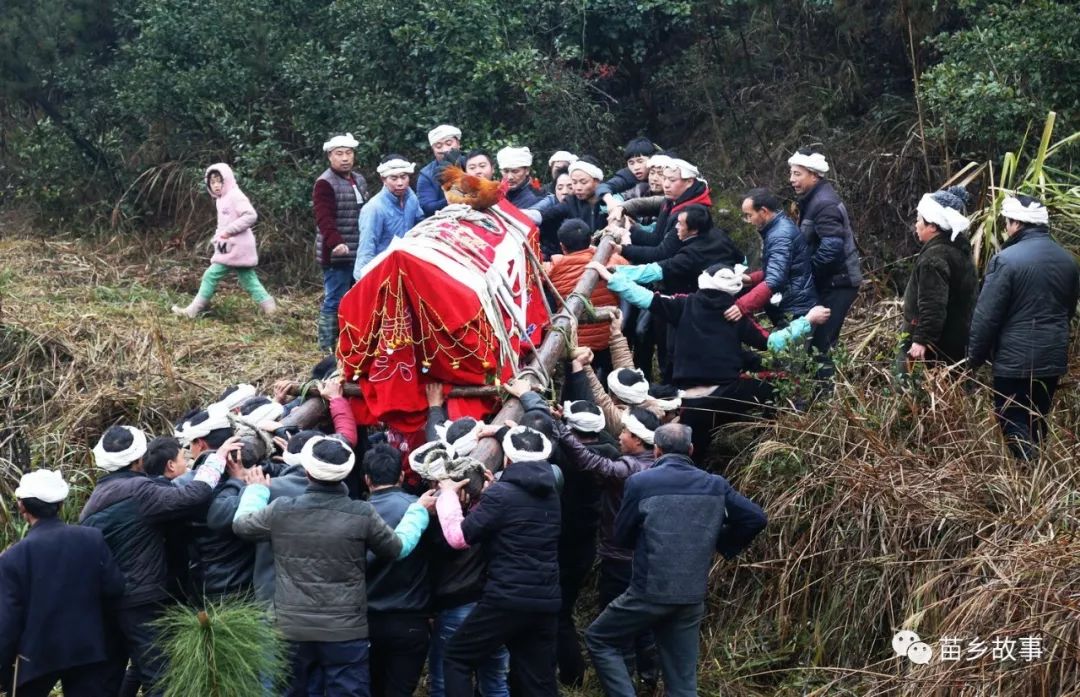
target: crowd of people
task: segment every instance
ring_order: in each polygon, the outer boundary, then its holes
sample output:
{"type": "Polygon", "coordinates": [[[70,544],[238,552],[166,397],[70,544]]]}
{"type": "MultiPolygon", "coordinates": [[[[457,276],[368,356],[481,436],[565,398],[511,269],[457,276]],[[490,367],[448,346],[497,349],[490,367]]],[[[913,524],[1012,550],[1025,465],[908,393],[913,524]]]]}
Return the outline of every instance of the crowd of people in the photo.
{"type": "MultiPolygon", "coordinates": [[[[264,396],[248,385],[233,385],[214,402],[177,418],[175,433],[151,437],[132,425],[106,429],[92,452],[100,477],[75,526],[57,518],[70,489],[60,473],[42,469],[24,474],[15,497],[31,532],[0,556],[0,687],[21,696],[48,695],[58,681],[68,696],[161,694],[167,662],[156,622],[171,603],[201,605],[239,597],[255,597],[288,643],[290,668],[286,686],[264,685],[265,695],[413,695],[426,672],[427,694],[440,697],[552,696],[585,680],[587,655],[605,694],[626,697],[662,684],[670,697],[696,695],[698,637],[714,555],[738,556],[766,526],[766,513],[710,469],[709,446],[716,425],[775,408],[772,364],[788,350],[805,346],[819,363],[818,380],[829,381],[830,357],[863,278],[855,234],[822,152],[801,148],[787,162],[798,213],[789,217],[778,193],[757,187],[741,198],[742,219],[761,233],[761,268],[746,268],[747,253],[712,221],[710,187],[695,165],[641,137],[626,144],[626,166],[607,178],[597,161],[562,150],[550,155],[546,187],[536,180],[529,148],[462,152],[461,130],[444,124],[428,133],[434,159],[420,169],[399,154],[388,155],[376,168],[383,186],[373,197],[355,166],[356,139],[346,133],[323,144],[329,165],[314,184],[315,252],[325,285],[317,338],[327,353],[335,349],[340,299],[397,237],[446,205],[440,174],[451,165],[482,179],[501,174],[506,198],[539,226],[544,267],[559,295],[566,297],[588,269],[601,277],[590,302],[610,309],[610,321],[584,325],[567,360],[558,398],[549,403],[524,379],[505,384],[507,397],[519,400],[525,414],[514,423],[449,418],[443,384],[427,384],[428,419],[419,443],[392,429],[358,428],[332,354],[312,371],[327,418],[298,429],[288,416],[305,403],[282,382],[264,396]],[[576,626],[578,598],[596,566],[597,600],[587,627],[576,626]],[[487,463],[474,458],[485,438],[497,440],[503,459],[487,463]],[[592,260],[602,236],[613,239],[615,254],[605,265],[592,260]]],[[[1011,452],[1020,460],[1036,459],[1058,380],[1066,371],[1070,328],[1080,294],[1080,272],[1073,257],[1050,238],[1047,207],[1023,194],[1004,199],[1007,241],[990,263],[980,288],[968,241],[967,193],[957,188],[925,194],[916,206],[914,231],[922,245],[904,295],[898,373],[931,361],[959,376],[991,362],[996,412],[1011,452]]],[[[266,313],[276,307],[254,274],[254,210],[224,163],[206,169],[206,184],[219,209],[214,259],[192,304],[173,311],[193,318],[206,309],[219,280],[231,269],[266,313]]]]}

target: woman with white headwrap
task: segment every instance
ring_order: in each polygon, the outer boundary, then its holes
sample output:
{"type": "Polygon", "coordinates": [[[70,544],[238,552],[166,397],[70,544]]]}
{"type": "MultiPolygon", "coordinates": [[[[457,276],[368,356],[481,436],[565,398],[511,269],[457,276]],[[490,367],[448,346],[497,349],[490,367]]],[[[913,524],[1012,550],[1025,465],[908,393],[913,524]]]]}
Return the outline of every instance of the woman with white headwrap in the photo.
{"type": "Polygon", "coordinates": [[[1013,455],[1019,459],[1029,460],[1037,456],[1037,448],[1046,431],[1046,422],[1059,378],[1067,372],[1071,322],[1080,299],[1080,275],[1075,258],[1050,237],[1047,207],[1028,195],[1007,196],[1001,209],[1007,238],[1000,252],[990,260],[971,324],[968,353],[969,366],[974,370],[987,361],[992,361],[996,413],[1013,455]]]}
{"type": "Polygon", "coordinates": [[[966,355],[968,331],[977,293],[977,279],[968,241],[965,233],[970,223],[964,215],[968,194],[961,186],[924,195],[918,205],[914,231],[923,247],[917,258],[905,291],[903,308],[904,332],[907,337],[899,366],[906,367],[908,361],[940,360],[950,364],[962,361],[966,355]]]}

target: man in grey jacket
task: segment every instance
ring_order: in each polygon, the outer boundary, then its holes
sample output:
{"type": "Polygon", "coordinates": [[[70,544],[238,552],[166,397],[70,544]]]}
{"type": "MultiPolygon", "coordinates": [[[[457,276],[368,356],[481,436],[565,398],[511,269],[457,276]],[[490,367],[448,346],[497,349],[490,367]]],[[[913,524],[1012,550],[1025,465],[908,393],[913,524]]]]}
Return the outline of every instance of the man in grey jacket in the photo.
{"type": "Polygon", "coordinates": [[[279,498],[269,504],[268,480],[258,467],[248,470],[248,482],[232,525],[237,535],[248,540],[272,540],[275,565],[274,613],[279,629],[291,645],[292,677],[287,696],[309,695],[309,682],[321,676],[323,694],[346,697],[370,696],[369,655],[365,569],[368,548],[380,557],[402,558],[412,552],[428,522],[428,509],[434,506],[434,495],[428,494],[410,506],[395,530],[386,525],[368,502],[351,500],[339,484],[352,470],[356,458],[349,447],[334,437],[313,437],[304,444],[300,459],[310,481],[304,494],[294,498],[279,498]]]}
{"type": "Polygon", "coordinates": [[[650,468],[627,479],[622,506],[616,520],[616,541],[634,548],[632,580],[627,591],[613,601],[589,628],[584,636],[605,693],[610,697],[632,697],[636,694],[620,650],[626,638],[650,628],[655,635],[668,697],[697,697],[698,630],[704,614],[708,575],[715,551],[730,559],[745,548],[766,525],[766,517],[761,508],[735,491],[724,478],[698,469],[690,458],[693,449],[691,429],[681,424],[666,424],[656,429],[653,442],[657,460],[650,468]]]}
{"type": "Polygon", "coordinates": [[[1017,459],[1030,460],[1037,456],[1037,449],[1046,432],[1046,423],[1059,377],[1067,372],[1070,325],[1080,296],[1080,272],[1073,257],[1050,238],[1048,212],[1044,205],[1030,196],[1007,196],[1002,207],[1007,238],[1001,251],[992,258],[972,318],[968,350],[970,367],[975,370],[988,360],[992,362],[996,414],[1010,450],[1017,459]]]}

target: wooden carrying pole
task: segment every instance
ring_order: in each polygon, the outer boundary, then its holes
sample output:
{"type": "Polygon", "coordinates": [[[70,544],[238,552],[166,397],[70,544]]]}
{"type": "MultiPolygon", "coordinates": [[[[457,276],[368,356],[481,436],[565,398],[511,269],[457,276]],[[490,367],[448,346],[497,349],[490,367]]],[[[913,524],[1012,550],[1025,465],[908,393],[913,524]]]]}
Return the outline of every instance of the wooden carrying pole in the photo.
{"type": "MultiPolygon", "coordinates": [[[[593,269],[586,269],[571,295],[567,297],[564,311],[557,313],[547,335],[525,369],[526,376],[536,388],[543,390],[548,386],[540,384],[537,376],[550,375],[565,356],[565,336],[572,335],[586,306],[583,298],[590,298],[600,277],[593,269]]],[[[327,402],[319,398],[311,398],[293,410],[281,423],[286,427],[310,428],[329,417],[327,402]]],[[[472,455],[492,471],[497,471],[502,468],[503,458],[501,446],[494,438],[482,439],[472,455]]],[[[509,396],[491,422],[499,425],[507,420],[518,421],[524,412],[519,400],[509,396]]],[[[487,396],[499,394],[500,388],[493,386],[460,386],[452,389],[449,396],[487,396]]],[[[612,255],[613,242],[608,237],[603,237],[593,257],[595,261],[606,264],[612,255]]],[[[343,395],[351,397],[360,396],[359,386],[347,382],[343,387],[343,395]]],[[[610,318],[611,312],[598,312],[598,316],[610,318]]],[[[309,390],[308,395],[318,395],[317,391],[309,390]]]]}

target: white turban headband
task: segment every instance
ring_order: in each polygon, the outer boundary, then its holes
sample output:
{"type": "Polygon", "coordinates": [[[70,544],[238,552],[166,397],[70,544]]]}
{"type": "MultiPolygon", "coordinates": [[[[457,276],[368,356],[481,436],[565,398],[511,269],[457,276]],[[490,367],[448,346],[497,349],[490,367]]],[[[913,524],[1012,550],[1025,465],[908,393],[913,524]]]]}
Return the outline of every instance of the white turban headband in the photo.
{"type": "Polygon", "coordinates": [[[576,402],[565,402],[563,405],[563,417],[568,426],[574,430],[586,433],[597,433],[603,430],[607,424],[602,410],[598,413],[593,413],[589,411],[584,411],[572,412],[571,408],[576,402]]]}
{"type": "Polygon", "coordinates": [[[796,152],[787,161],[789,166],[799,166],[817,173],[823,175],[829,172],[829,166],[823,154],[819,153],[813,153],[806,155],[796,152]]]}
{"type": "Polygon", "coordinates": [[[647,444],[652,445],[654,441],[654,432],[648,429],[630,412],[627,412],[622,415],[622,424],[624,428],[647,444]]]}
{"type": "Polygon", "coordinates": [[[581,160],[577,160],[571,164],[568,171],[572,173],[575,171],[581,171],[598,181],[603,180],[603,171],[598,167],[590,163],[581,160]]]}
{"type": "Polygon", "coordinates": [[[649,158],[647,165],[650,169],[658,167],[662,168],[675,167],[673,158],[662,154],[658,154],[649,158]]]}
{"type": "Polygon", "coordinates": [[[514,148],[516,147],[506,147],[498,151],[496,157],[498,165],[501,170],[524,167],[531,167],[533,159],[530,149],[527,147],[514,148]]]}
{"type": "Polygon", "coordinates": [[[743,288],[743,275],[748,268],[738,263],[733,269],[723,268],[711,275],[707,271],[703,271],[698,278],[698,286],[700,290],[719,290],[734,295],[738,294],[743,288]]]}
{"type": "Polygon", "coordinates": [[[428,132],[429,145],[433,146],[438,143],[449,138],[460,138],[462,134],[461,130],[451,125],[444,124],[436,127],[428,132]]]}
{"type": "Polygon", "coordinates": [[[337,482],[342,480],[352,471],[355,461],[355,453],[344,443],[336,438],[321,436],[314,436],[306,442],[300,454],[300,463],[308,474],[314,479],[327,482],[337,482]],[[318,458],[314,453],[314,447],[324,441],[329,441],[348,451],[348,458],[344,463],[338,464],[326,462],[318,458]]]}
{"type": "Polygon", "coordinates": [[[266,421],[276,421],[281,418],[284,412],[284,406],[276,401],[271,401],[254,409],[250,412],[237,418],[237,421],[248,427],[252,430],[257,430],[260,424],[266,421]]]}
{"type": "Polygon", "coordinates": [[[360,143],[355,139],[351,133],[347,133],[344,135],[335,136],[323,144],[323,150],[325,154],[337,148],[343,148],[355,149],[360,143]]]}
{"type": "Polygon", "coordinates": [[[931,194],[924,194],[917,207],[918,214],[928,223],[934,224],[943,230],[951,232],[950,240],[955,240],[958,235],[968,229],[970,222],[966,217],[954,209],[941,204],[933,198],[931,194]]]}
{"type": "Polygon", "coordinates": [[[69,486],[64,480],[59,470],[53,471],[45,469],[39,469],[23,475],[15,492],[16,499],[26,499],[33,498],[48,503],[57,503],[63,501],[69,493],[69,486]]]}
{"type": "Polygon", "coordinates": [[[651,404],[665,412],[673,411],[681,407],[681,397],[676,396],[670,399],[664,399],[653,397],[651,399],[651,404]]]}
{"type": "Polygon", "coordinates": [[[201,422],[193,424],[190,420],[183,423],[180,429],[175,432],[174,436],[185,446],[191,444],[194,440],[205,437],[212,431],[224,428],[231,428],[232,424],[229,419],[229,411],[220,403],[216,403],[209,406],[206,410],[208,418],[201,422]]]}
{"type": "Polygon", "coordinates": [[[398,174],[413,174],[415,170],[415,164],[399,158],[395,158],[387,161],[381,164],[377,167],[377,172],[380,177],[385,177],[398,174]]]}
{"type": "Polygon", "coordinates": [[[549,166],[553,165],[556,162],[566,162],[572,164],[578,160],[579,158],[574,154],[564,150],[560,150],[552,154],[549,158],[548,162],[549,166]]]}
{"type": "Polygon", "coordinates": [[[485,425],[482,421],[477,420],[473,428],[468,432],[460,436],[452,443],[447,441],[446,434],[453,421],[448,421],[435,427],[436,432],[442,444],[449,452],[450,460],[471,455],[479,443],[479,436],[485,425]]]}
{"type": "Polygon", "coordinates": [[[697,167],[682,159],[671,159],[669,158],[663,167],[678,170],[680,178],[685,179],[695,179],[699,177],[700,173],[697,167]]]}
{"type": "Polygon", "coordinates": [[[1048,212],[1045,206],[1034,200],[1030,205],[1025,207],[1015,196],[1007,196],[1004,201],[1001,212],[1001,215],[1006,218],[1031,224],[1045,225],[1049,223],[1048,212]]]}
{"type": "Polygon", "coordinates": [[[513,463],[527,461],[534,461],[547,460],[552,453],[552,444],[548,438],[538,431],[525,426],[516,426],[508,431],[503,438],[502,445],[505,456],[513,463]],[[537,452],[518,450],[512,443],[511,436],[530,432],[534,433],[541,438],[541,450],[537,452]]]}
{"type": "Polygon", "coordinates": [[[649,397],[648,390],[648,383],[644,378],[644,373],[639,369],[616,369],[609,373],[607,379],[607,385],[610,392],[622,402],[626,404],[635,405],[641,404],[649,397]],[[642,380],[631,385],[626,385],[619,381],[617,377],[621,370],[631,370],[641,376],[642,380]]]}
{"type": "MultiPolygon", "coordinates": [[[[257,395],[257,391],[254,386],[247,384],[238,384],[232,392],[210,406],[222,406],[227,412],[240,406],[249,399],[257,395]]],[[[207,410],[211,409],[208,406],[207,410]]]]}
{"type": "Polygon", "coordinates": [[[133,437],[132,444],[122,451],[109,451],[105,449],[103,444],[104,434],[93,449],[95,463],[98,468],[109,472],[113,472],[128,466],[143,456],[147,449],[147,441],[144,432],[139,429],[128,426],[123,426],[133,437]]]}
{"type": "Polygon", "coordinates": [[[411,469],[418,475],[428,481],[439,481],[450,477],[446,469],[448,454],[445,450],[447,446],[440,440],[436,440],[427,443],[411,451],[408,458],[411,469]],[[428,454],[438,450],[439,455],[432,458],[431,462],[426,462],[428,454]]]}

